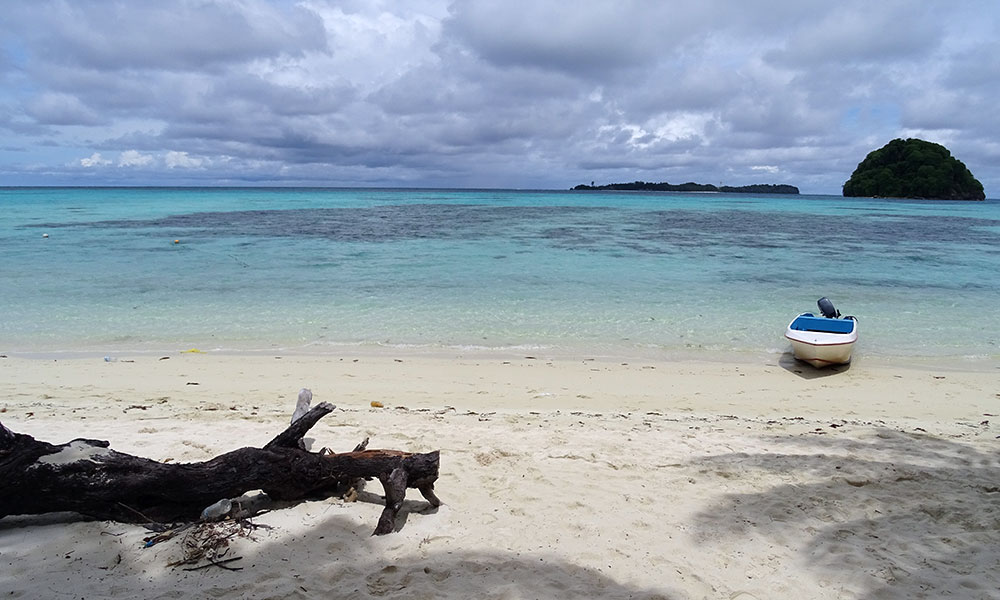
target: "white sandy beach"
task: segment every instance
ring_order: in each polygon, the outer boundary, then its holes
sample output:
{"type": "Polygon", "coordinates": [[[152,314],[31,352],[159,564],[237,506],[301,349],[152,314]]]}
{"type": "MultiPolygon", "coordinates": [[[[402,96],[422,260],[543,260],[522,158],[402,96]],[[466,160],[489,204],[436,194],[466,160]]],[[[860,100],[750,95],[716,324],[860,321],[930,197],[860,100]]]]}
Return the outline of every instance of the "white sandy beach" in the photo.
{"type": "Polygon", "coordinates": [[[9,429],[57,444],[81,437],[110,440],[113,449],[161,460],[200,461],[243,446],[261,446],[287,425],[299,387],[312,388],[315,398],[338,406],[308,434],[319,445],[345,452],[367,436],[372,448],[441,452],[441,475],[435,489],[445,505],[434,511],[411,489],[398,532],[374,539],[370,534],[382,509],[377,481],[358,502],[312,501],[264,514],[254,521],[273,527],[232,543],[241,570],[168,568],[181,552],[178,538],[144,549],[142,526],[74,519],[61,515],[0,518],[0,598],[634,598],[759,600],[777,598],[1000,598],[1000,370],[916,367],[864,362],[841,372],[820,372],[787,360],[729,363],[485,357],[373,356],[259,356],[174,353],[118,358],[0,358],[0,420],[9,429]]]}

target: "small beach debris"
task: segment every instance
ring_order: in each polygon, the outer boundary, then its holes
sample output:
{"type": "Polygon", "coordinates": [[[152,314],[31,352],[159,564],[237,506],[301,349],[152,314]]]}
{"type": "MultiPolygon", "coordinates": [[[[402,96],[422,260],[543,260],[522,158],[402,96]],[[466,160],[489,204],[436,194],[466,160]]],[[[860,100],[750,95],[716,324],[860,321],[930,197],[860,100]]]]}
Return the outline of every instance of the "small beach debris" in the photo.
{"type": "Polygon", "coordinates": [[[190,348],[192,349],[185,350],[180,353],[202,353],[204,352],[199,349],[195,348],[190,348]]]}
{"type": "Polygon", "coordinates": [[[243,567],[233,567],[225,566],[229,563],[242,559],[242,557],[234,557],[223,560],[215,561],[211,560],[207,563],[203,565],[195,567],[185,568],[184,571],[195,571],[214,566],[231,571],[241,571],[243,567]]]}
{"type": "Polygon", "coordinates": [[[370,401],[370,406],[374,408],[383,408],[384,404],[382,402],[378,401],[370,401]]]}
{"type": "Polygon", "coordinates": [[[163,360],[168,360],[171,358],[168,356],[162,356],[164,357],[160,357],[158,360],[162,361],[163,360]]]}
{"type": "Polygon", "coordinates": [[[156,534],[148,536],[143,539],[143,547],[148,548],[165,541],[171,539],[179,533],[194,525],[192,523],[173,528],[167,527],[162,527],[158,524],[152,523],[146,526],[156,534]]]}
{"type": "Polygon", "coordinates": [[[190,386],[195,385],[193,386],[201,385],[197,382],[186,382],[186,385],[190,386]]]}
{"type": "MultiPolygon", "coordinates": [[[[226,519],[222,521],[199,523],[189,528],[181,541],[182,555],[181,559],[170,562],[168,566],[174,567],[187,564],[194,564],[204,560],[208,562],[204,565],[190,568],[184,570],[196,570],[214,565],[227,570],[241,570],[241,567],[229,567],[224,565],[241,559],[242,557],[226,557],[230,549],[230,541],[238,536],[254,541],[251,532],[258,527],[248,519],[226,519]]],[[[178,529],[155,538],[155,543],[169,539],[182,530],[178,529]]]]}
{"type": "Polygon", "coordinates": [[[200,515],[201,520],[206,521],[217,521],[228,515],[232,511],[233,505],[232,500],[224,498],[205,508],[200,515]]]}

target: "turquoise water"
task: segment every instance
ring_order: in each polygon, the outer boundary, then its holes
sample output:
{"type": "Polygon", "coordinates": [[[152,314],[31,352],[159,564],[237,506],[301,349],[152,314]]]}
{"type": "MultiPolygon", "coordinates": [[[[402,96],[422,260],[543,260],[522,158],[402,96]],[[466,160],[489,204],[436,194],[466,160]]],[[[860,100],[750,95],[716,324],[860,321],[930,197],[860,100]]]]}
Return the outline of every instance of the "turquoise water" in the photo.
{"type": "Polygon", "coordinates": [[[815,309],[816,298],[828,295],[842,312],[860,318],[859,356],[946,357],[992,361],[1000,355],[1000,202],[960,203],[879,200],[818,196],[444,190],[11,188],[1,190],[0,351],[8,353],[95,352],[105,354],[197,348],[204,350],[338,352],[347,347],[407,347],[449,351],[538,351],[613,355],[716,356],[721,352],[776,354],[787,350],[783,329],[796,313],[815,309]]]}

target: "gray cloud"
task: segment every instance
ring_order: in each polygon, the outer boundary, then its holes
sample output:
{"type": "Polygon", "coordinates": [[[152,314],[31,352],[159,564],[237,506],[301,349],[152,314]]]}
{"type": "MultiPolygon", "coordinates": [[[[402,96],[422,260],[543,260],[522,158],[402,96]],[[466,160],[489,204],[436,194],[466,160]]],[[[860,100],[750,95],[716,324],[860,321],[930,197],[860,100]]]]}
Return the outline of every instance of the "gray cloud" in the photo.
{"type": "Polygon", "coordinates": [[[766,58],[783,65],[812,68],[826,64],[865,63],[885,63],[896,60],[907,61],[919,60],[933,52],[941,42],[942,32],[931,4],[918,4],[897,0],[868,4],[863,10],[850,10],[834,5],[824,14],[818,14],[795,29],[780,48],[766,54],[766,58]]]}
{"type": "Polygon", "coordinates": [[[654,62],[663,45],[661,41],[679,33],[676,19],[661,21],[658,14],[638,20],[632,18],[649,8],[659,13],[656,3],[628,2],[593,2],[585,0],[571,6],[549,2],[534,2],[530,1],[495,3],[464,1],[453,3],[451,16],[446,23],[445,34],[454,42],[466,47],[487,62],[501,67],[514,66],[567,73],[575,76],[604,75],[615,69],[634,70],[654,62]]]}
{"type": "Polygon", "coordinates": [[[206,2],[187,0],[136,4],[111,0],[91,0],[57,1],[41,0],[8,7],[11,19],[24,23],[41,22],[45,26],[28,29],[24,33],[34,52],[44,61],[103,71],[159,69],[183,70],[208,67],[285,54],[296,56],[311,50],[322,50],[325,46],[324,30],[313,14],[286,2],[206,2]]]}
{"type": "Polygon", "coordinates": [[[985,184],[989,194],[1000,185],[993,100],[1000,73],[999,49],[993,38],[1000,10],[986,0],[945,5],[892,0],[874,5],[856,0],[833,4],[782,0],[741,3],[712,0],[697,3],[649,1],[585,2],[442,0],[335,2],[328,0],[167,0],[153,4],[100,0],[42,0],[5,7],[0,83],[1,174],[12,183],[130,182],[143,184],[264,182],[345,185],[456,185],[564,188],[583,181],[686,180],[733,183],[787,182],[808,192],[835,193],[867,152],[895,137],[916,136],[946,144],[985,184]]]}
{"type": "Polygon", "coordinates": [[[104,121],[95,110],[86,105],[78,98],[70,94],[45,92],[39,95],[27,108],[27,113],[38,123],[44,125],[99,125],[104,121]]]}

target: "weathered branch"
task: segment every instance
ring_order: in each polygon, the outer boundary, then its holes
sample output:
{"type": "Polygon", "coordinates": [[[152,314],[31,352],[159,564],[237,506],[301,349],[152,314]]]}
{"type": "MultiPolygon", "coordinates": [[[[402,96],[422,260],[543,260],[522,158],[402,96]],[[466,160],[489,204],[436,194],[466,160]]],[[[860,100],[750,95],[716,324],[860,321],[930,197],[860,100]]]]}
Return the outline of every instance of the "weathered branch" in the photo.
{"type": "Polygon", "coordinates": [[[321,418],[334,410],[335,406],[328,403],[324,402],[315,406],[298,419],[293,421],[290,426],[264,446],[264,449],[268,449],[281,447],[288,448],[300,448],[299,443],[302,438],[321,418]]]}
{"type": "Polygon", "coordinates": [[[433,507],[441,504],[432,491],[439,472],[439,452],[416,454],[392,450],[368,450],[330,454],[310,453],[297,446],[302,437],[320,418],[334,410],[332,405],[321,402],[262,448],[241,448],[204,462],[181,464],[159,462],[113,451],[106,441],[79,439],[57,446],[0,427],[0,516],[65,511],[72,511],[92,517],[126,522],[196,520],[205,507],[223,498],[233,498],[258,488],[275,500],[297,500],[313,494],[328,493],[358,478],[378,478],[386,488],[386,507],[375,531],[377,535],[391,532],[407,486],[419,489],[433,507]]]}

